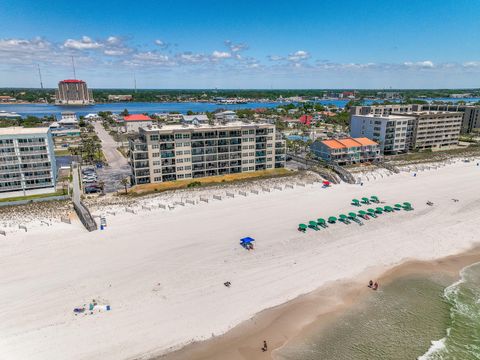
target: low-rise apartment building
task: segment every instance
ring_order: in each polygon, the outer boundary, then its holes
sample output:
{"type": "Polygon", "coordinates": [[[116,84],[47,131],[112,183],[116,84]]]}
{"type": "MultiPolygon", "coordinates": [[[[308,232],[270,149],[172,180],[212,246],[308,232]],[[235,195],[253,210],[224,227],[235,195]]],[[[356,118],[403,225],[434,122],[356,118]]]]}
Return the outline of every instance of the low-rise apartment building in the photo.
{"type": "Polygon", "coordinates": [[[379,144],[365,137],[360,138],[350,138],[319,140],[315,141],[310,147],[311,150],[318,158],[330,163],[334,163],[338,165],[345,165],[368,162],[377,162],[382,159],[379,144]]]}
{"type": "Polygon", "coordinates": [[[34,128],[8,127],[6,128],[0,128],[0,197],[4,197],[11,193],[15,194],[19,192],[27,195],[35,190],[41,189],[54,191],[56,183],[56,168],[54,150],[52,138],[49,128],[34,128]]]}
{"type": "Polygon", "coordinates": [[[185,179],[191,179],[212,176],[272,169],[285,167],[286,143],[276,131],[275,126],[267,123],[247,123],[239,121],[211,124],[206,123],[188,124],[171,124],[160,126],[151,126],[139,129],[139,137],[130,140],[130,161],[132,168],[132,182],[136,184],[155,183],[185,179]]]}
{"type": "Polygon", "coordinates": [[[458,145],[458,141],[463,117],[463,113],[459,112],[417,111],[413,111],[406,113],[401,113],[389,115],[376,115],[372,114],[364,115],[352,115],[350,124],[351,136],[356,137],[365,136],[379,143],[382,154],[395,154],[407,152],[413,150],[423,150],[430,149],[435,150],[448,148],[452,146],[458,145]]]}

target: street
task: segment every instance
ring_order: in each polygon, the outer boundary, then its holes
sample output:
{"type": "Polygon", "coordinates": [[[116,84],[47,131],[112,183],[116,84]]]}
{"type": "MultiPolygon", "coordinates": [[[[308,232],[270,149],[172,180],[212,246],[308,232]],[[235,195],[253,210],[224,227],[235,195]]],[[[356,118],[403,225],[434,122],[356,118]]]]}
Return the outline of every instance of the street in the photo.
{"type": "Polygon", "coordinates": [[[106,158],[108,165],[100,169],[97,169],[97,173],[100,181],[104,182],[104,192],[113,192],[123,188],[121,181],[124,177],[129,177],[131,173],[131,168],[126,158],[117,150],[118,144],[107,132],[104,128],[101,122],[94,122],[93,124],[96,132],[102,143],[102,150],[106,158]]]}

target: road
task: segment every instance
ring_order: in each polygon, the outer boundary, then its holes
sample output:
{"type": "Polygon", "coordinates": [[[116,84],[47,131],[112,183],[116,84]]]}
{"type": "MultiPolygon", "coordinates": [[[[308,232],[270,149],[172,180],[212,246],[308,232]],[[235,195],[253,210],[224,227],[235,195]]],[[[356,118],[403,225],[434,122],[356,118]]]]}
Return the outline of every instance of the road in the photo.
{"type": "Polygon", "coordinates": [[[104,182],[104,188],[105,192],[114,192],[123,188],[121,181],[124,177],[129,177],[131,173],[131,168],[126,158],[117,150],[118,144],[103,127],[102,122],[94,122],[94,127],[96,132],[102,143],[102,149],[108,164],[106,167],[97,170],[99,180],[104,182]]]}

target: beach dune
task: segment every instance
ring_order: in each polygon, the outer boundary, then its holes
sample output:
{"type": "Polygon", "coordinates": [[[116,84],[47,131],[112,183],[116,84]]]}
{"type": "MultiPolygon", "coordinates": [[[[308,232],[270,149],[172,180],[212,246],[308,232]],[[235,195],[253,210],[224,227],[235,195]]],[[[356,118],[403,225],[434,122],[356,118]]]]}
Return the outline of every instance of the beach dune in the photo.
{"type": "Polygon", "coordinates": [[[288,190],[231,198],[167,210],[156,209],[135,214],[124,212],[108,217],[106,230],[87,233],[80,225],[40,228],[24,233],[18,232],[2,238],[0,244],[0,352],[2,358],[19,360],[46,359],[148,359],[179,348],[191,342],[204,340],[220,335],[263,310],[283,303],[321,287],[356,278],[367,271],[375,274],[411,259],[428,260],[459,253],[475,245],[480,211],[480,195],[477,191],[480,169],[472,163],[456,163],[436,170],[420,172],[415,178],[412,173],[403,173],[360,185],[341,184],[325,189],[318,183],[288,190]],[[377,219],[366,221],[364,226],[336,224],[317,232],[309,230],[304,234],[297,232],[297,224],[359,209],[350,205],[351,198],[376,195],[388,205],[406,201],[413,203],[414,211],[380,215],[377,219]],[[72,309],[92,304],[94,299],[100,305],[110,305],[111,311],[97,308],[75,315],[72,309]],[[248,252],[239,246],[239,239],[246,236],[255,238],[256,250],[248,252]],[[230,288],[223,285],[227,281],[231,282],[230,288]],[[429,199],[435,206],[425,205],[429,199]]]}

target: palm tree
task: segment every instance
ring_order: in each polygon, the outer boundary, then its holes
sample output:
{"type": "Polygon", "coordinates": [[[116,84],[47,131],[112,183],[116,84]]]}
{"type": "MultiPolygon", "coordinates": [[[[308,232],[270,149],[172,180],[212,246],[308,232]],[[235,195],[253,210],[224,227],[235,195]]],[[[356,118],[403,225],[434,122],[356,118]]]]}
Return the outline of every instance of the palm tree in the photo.
{"type": "Polygon", "coordinates": [[[125,190],[125,194],[128,194],[128,185],[130,182],[128,177],[126,177],[121,180],[121,184],[124,185],[125,190]]]}

